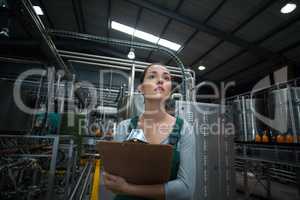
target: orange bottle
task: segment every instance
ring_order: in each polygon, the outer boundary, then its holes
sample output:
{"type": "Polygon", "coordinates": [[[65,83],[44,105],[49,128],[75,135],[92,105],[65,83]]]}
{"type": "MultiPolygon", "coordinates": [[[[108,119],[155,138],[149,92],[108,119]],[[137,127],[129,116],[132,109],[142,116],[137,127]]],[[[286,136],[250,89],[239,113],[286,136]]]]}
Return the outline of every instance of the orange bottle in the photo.
{"type": "Polygon", "coordinates": [[[102,136],[102,131],[98,128],[97,127],[95,134],[95,136],[100,137],[102,136]]]}
{"type": "Polygon", "coordinates": [[[294,138],[293,137],[292,130],[289,128],[287,133],[286,140],[287,143],[294,143],[294,138]]]}
{"type": "Polygon", "coordinates": [[[259,128],[255,136],[255,142],[258,143],[262,142],[262,137],[260,135],[260,130],[259,128]]]}
{"type": "Polygon", "coordinates": [[[294,140],[293,135],[289,134],[286,136],[286,142],[289,143],[294,143],[294,140]]]}
{"type": "Polygon", "coordinates": [[[277,143],[285,143],[286,142],[286,138],[285,135],[281,134],[278,134],[276,139],[277,143]]]}
{"type": "Polygon", "coordinates": [[[261,141],[261,136],[258,134],[256,134],[255,138],[255,142],[258,143],[262,142],[261,141]]]}
{"type": "Polygon", "coordinates": [[[262,138],[262,142],[265,143],[269,143],[269,138],[267,134],[267,131],[265,130],[263,135],[262,138]]]}

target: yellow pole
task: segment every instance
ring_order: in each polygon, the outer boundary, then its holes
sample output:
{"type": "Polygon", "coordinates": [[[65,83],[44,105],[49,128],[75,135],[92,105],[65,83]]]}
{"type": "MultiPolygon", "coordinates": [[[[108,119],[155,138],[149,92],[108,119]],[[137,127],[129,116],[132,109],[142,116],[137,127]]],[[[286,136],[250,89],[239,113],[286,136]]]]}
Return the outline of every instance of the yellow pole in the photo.
{"type": "Polygon", "coordinates": [[[101,180],[100,179],[100,163],[101,165],[100,159],[97,159],[95,162],[95,170],[93,180],[92,192],[90,200],[100,200],[99,195],[99,188],[100,190],[99,185],[101,180]]]}

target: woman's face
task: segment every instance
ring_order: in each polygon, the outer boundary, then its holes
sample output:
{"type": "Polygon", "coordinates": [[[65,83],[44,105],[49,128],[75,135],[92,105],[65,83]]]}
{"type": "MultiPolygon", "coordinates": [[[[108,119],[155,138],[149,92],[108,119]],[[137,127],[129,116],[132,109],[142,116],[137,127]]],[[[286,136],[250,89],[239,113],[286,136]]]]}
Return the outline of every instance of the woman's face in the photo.
{"type": "Polygon", "coordinates": [[[158,64],[154,64],[149,67],[145,75],[143,83],[139,86],[140,91],[144,94],[145,99],[149,99],[164,100],[168,99],[168,98],[170,94],[172,85],[170,72],[163,66],[158,64]]]}

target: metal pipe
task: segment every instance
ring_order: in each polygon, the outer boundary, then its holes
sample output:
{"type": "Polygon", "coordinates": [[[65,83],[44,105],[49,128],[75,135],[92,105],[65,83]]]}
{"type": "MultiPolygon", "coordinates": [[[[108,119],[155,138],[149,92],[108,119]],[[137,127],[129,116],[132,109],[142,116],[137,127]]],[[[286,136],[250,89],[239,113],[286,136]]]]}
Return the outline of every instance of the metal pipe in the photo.
{"type": "MultiPolygon", "coordinates": [[[[128,59],[124,59],[111,57],[102,56],[91,54],[82,53],[69,51],[59,50],[57,51],[64,57],[71,55],[78,56],[80,59],[80,55],[82,57],[98,59],[110,60],[115,61],[119,61],[121,63],[127,63],[131,65],[133,61],[128,59]]],[[[151,63],[139,61],[134,61],[137,67],[145,68],[149,65],[151,64],[151,63]]],[[[167,65],[166,67],[169,69],[177,70],[180,71],[177,67],[169,66],[167,65]]],[[[190,71],[190,69],[185,69],[188,71],[190,71]]]]}
{"type": "Polygon", "coordinates": [[[288,105],[288,108],[290,112],[290,118],[292,126],[293,132],[293,139],[294,143],[297,143],[297,131],[295,121],[295,116],[294,109],[292,104],[293,104],[291,92],[292,92],[291,88],[288,84],[287,87],[287,91],[288,103],[287,101],[288,105]]]}
{"type": "Polygon", "coordinates": [[[131,69],[129,68],[118,66],[107,64],[103,64],[92,62],[84,61],[72,60],[68,60],[68,61],[76,63],[87,64],[99,66],[103,67],[112,68],[125,70],[130,71],[131,69]]]}
{"type": "Polygon", "coordinates": [[[41,48],[46,54],[48,58],[48,59],[52,64],[61,68],[66,72],[66,76],[68,79],[71,78],[71,73],[69,69],[65,64],[59,55],[56,48],[54,43],[48,35],[45,27],[41,20],[36,14],[33,8],[33,6],[30,0],[23,0],[21,1],[23,8],[24,9],[20,9],[20,12],[23,18],[29,17],[31,19],[31,23],[33,27],[33,29],[28,29],[34,31],[30,33],[33,33],[34,37],[35,37],[41,41],[41,48]]]}
{"type": "MultiPolygon", "coordinates": [[[[132,69],[130,68],[128,68],[114,65],[104,64],[92,62],[84,61],[72,60],[68,60],[68,61],[76,63],[86,64],[98,66],[104,67],[111,68],[119,69],[129,71],[132,69]]],[[[182,78],[182,75],[173,74],[171,73],[173,75],[171,76],[182,78]]],[[[141,69],[135,69],[136,72],[142,72],[145,70],[141,69]]],[[[169,71],[171,72],[173,71],[169,71]]]]}
{"type": "Polygon", "coordinates": [[[9,62],[18,63],[25,64],[23,63],[32,64],[40,64],[42,65],[45,64],[40,61],[34,60],[30,60],[22,58],[14,58],[4,57],[0,57],[0,60],[6,62],[6,61],[9,62]]]}
{"type": "MultiPolygon", "coordinates": [[[[62,50],[58,50],[61,55],[65,57],[69,56],[71,55],[76,56],[80,57],[78,56],[89,58],[100,59],[116,61],[119,61],[123,63],[128,63],[130,64],[134,61],[125,59],[110,57],[102,56],[91,54],[82,53],[69,51],[62,50]]],[[[144,62],[136,61],[134,62],[142,63],[144,62]]]]}
{"type": "MultiPolygon", "coordinates": [[[[62,54],[61,56],[67,58],[72,58],[69,60],[68,61],[81,63],[86,64],[96,65],[101,66],[113,68],[120,68],[126,70],[130,70],[131,68],[132,63],[126,63],[111,61],[107,60],[103,60],[91,58],[82,57],[65,55],[62,54]],[[121,68],[120,64],[121,65],[127,66],[121,68]],[[109,64],[103,64],[105,63],[111,63],[109,64]],[[111,64],[117,64],[115,65],[109,65],[111,64]],[[78,60],[73,60],[75,59],[80,59],[78,60]],[[128,68],[125,67],[129,66],[128,67],[128,68]],[[90,62],[87,61],[92,61],[90,62]]],[[[181,71],[177,69],[173,69],[169,67],[166,68],[172,73],[177,73],[181,76],[177,76],[181,78],[182,78],[181,71]]],[[[144,70],[147,66],[140,65],[136,65],[136,69],[142,72],[144,71],[144,70]],[[140,68],[142,69],[139,69],[140,68]]],[[[193,71],[191,70],[190,70],[191,72],[193,71]]]]}
{"type": "Polygon", "coordinates": [[[86,190],[88,183],[88,182],[90,178],[91,173],[93,165],[92,166],[92,161],[90,161],[90,165],[86,176],[85,179],[84,183],[82,187],[81,194],[80,192],[79,200],[82,200],[83,198],[83,196],[86,190]]]}
{"type": "Polygon", "coordinates": [[[23,83],[28,83],[37,84],[40,82],[38,81],[34,81],[22,80],[22,81],[10,78],[1,77],[0,80],[3,81],[10,81],[16,83],[18,82],[23,83]]]}
{"type": "Polygon", "coordinates": [[[164,47],[157,45],[148,44],[144,43],[127,41],[108,38],[79,33],[67,31],[51,30],[49,30],[49,33],[56,36],[76,39],[90,41],[103,44],[109,44],[123,46],[130,47],[147,50],[151,50],[160,51],[165,54],[171,56],[175,62],[180,68],[182,72],[183,84],[183,88],[182,92],[186,100],[186,90],[185,92],[186,85],[185,68],[182,62],[176,54],[171,50],[165,47],[164,47]]]}
{"type": "Polygon", "coordinates": [[[191,73],[193,78],[196,79],[196,74],[194,70],[190,69],[189,70],[188,68],[184,70],[190,73],[191,73]]]}
{"type": "Polygon", "coordinates": [[[73,200],[74,197],[78,189],[82,179],[83,179],[83,177],[85,173],[88,168],[88,167],[90,164],[91,163],[87,163],[84,168],[81,174],[80,175],[80,176],[73,190],[71,195],[70,196],[69,200],[73,200]]]}
{"type": "MultiPolygon", "coordinates": [[[[36,97],[37,97],[36,101],[35,102],[35,107],[34,107],[35,109],[38,108],[38,104],[40,103],[41,93],[42,86],[44,82],[44,78],[42,75],[39,83],[39,85],[36,97]]],[[[31,127],[31,132],[33,132],[34,128],[35,121],[36,119],[36,115],[37,117],[36,113],[35,113],[32,118],[31,127]]]]}
{"type": "Polygon", "coordinates": [[[91,58],[82,56],[78,56],[70,55],[61,54],[62,57],[73,59],[78,59],[90,61],[96,62],[100,62],[114,64],[121,65],[119,64],[127,66],[130,68],[130,66],[133,64],[131,63],[120,62],[118,61],[104,60],[99,58],[95,59],[97,58],[91,58]]]}
{"type": "Polygon", "coordinates": [[[130,91],[130,97],[132,97],[134,92],[134,88],[135,76],[135,64],[132,64],[131,75],[130,91]]]}
{"type": "MultiPolygon", "coordinates": [[[[248,130],[246,119],[246,111],[245,98],[246,97],[242,96],[242,112],[243,124],[244,122],[243,127],[244,131],[245,141],[248,141],[248,137],[247,128],[248,130]]],[[[240,99],[239,97],[238,99],[240,99]]]]}
{"type": "Polygon", "coordinates": [[[11,157],[16,157],[31,158],[49,158],[53,156],[49,154],[50,155],[44,154],[14,154],[12,155],[8,155],[11,157]]]}
{"type": "Polygon", "coordinates": [[[74,160],[73,155],[73,148],[75,147],[74,145],[74,141],[75,140],[71,139],[69,144],[67,148],[68,150],[68,154],[67,169],[66,176],[65,189],[65,193],[64,197],[66,200],[70,192],[70,186],[69,188],[70,182],[71,173],[72,163],[74,160]]]}
{"type": "Polygon", "coordinates": [[[24,165],[29,161],[27,160],[20,160],[22,161],[17,161],[13,163],[9,163],[2,166],[0,166],[0,172],[5,169],[12,168],[19,165],[24,165]]]}
{"type": "Polygon", "coordinates": [[[47,95],[48,98],[47,99],[48,112],[51,113],[49,112],[54,112],[54,104],[55,88],[54,86],[55,82],[55,68],[53,67],[49,67],[47,71],[48,72],[48,76],[47,77],[49,82],[48,86],[47,95]]]}

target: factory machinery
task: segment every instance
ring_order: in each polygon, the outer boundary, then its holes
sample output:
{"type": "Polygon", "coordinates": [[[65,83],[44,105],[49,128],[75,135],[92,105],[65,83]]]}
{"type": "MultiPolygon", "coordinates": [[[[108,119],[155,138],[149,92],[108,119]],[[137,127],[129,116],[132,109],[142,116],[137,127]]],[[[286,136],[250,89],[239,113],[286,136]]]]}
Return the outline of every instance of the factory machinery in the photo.
{"type": "MultiPolygon", "coordinates": [[[[6,94],[6,98],[1,100],[1,107],[5,112],[1,113],[0,140],[0,175],[1,179],[0,190],[1,199],[98,199],[101,193],[104,199],[109,194],[100,184],[100,170],[101,164],[95,146],[97,140],[110,140],[118,122],[130,115],[141,113],[141,109],[133,105],[141,105],[143,101],[140,95],[134,92],[131,94],[126,84],[121,85],[120,88],[114,88],[110,85],[103,85],[99,87],[91,87],[85,84],[76,89],[75,74],[71,80],[67,80],[52,67],[48,67],[39,77],[29,77],[22,81],[13,77],[1,77],[0,86],[6,94]],[[30,114],[24,114],[13,100],[13,92],[15,88],[20,89],[21,98],[25,106],[35,110],[30,114]],[[92,100],[92,93],[96,96],[95,106],[88,108],[89,104],[92,100]],[[8,115],[11,111],[15,115],[8,115]]],[[[134,73],[133,69],[134,65],[128,65],[129,60],[115,60],[116,67],[126,66],[130,72],[134,73]]],[[[104,57],[95,61],[103,63],[113,60],[113,58],[104,57]]],[[[134,84],[134,77],[129,75],[128,85],[134,84]]],[[[142,70],[150,63],[137,63],[142,70]]],[[[80,57],[76,59],[84,59],[80,57]]]]}
{"type": "MultiPolygon", "coordinates": [[[[10,180],[9,186],[5,183],[1,185],[1,199],[54,199],[108,199],[113,195],[106,190],[101,183],[101,165],[95,146],[97,140],[110,140],[117,124],[121,120],[133,115],[143,112],[143,99],[140,94],[130,91],[133,78],[128,80],[128,85],[122,85],[118,88],[113,88],[109,85],[90,89],[96,90],[97,98],[96,106],[89,110],[85,109],[91,100],[91,95],[85,95],[82,101],[75,93],[75,74],[71,81],[63,79],[53,68],[48,68],[46,74],[37,80],[26,80],[22,82],[22,93],[25,103],[33,101],[32,106],[37,109],[35,114],[26,116],[23,122],[18,120],[9,127],[2,123],[1,130],[1,147],[3,158],[1,173],[1,180],[10,180]],[[68,119],[73,119],[75,124],[68,126],[68,119]]],[[[232,112],[217,104],[196,103],[192,98],[188,101],[183,101],[183,96],[178,88],[172,96],[173,103],[168,107],[171,114],[180,116],[190,123],[196,135],[197,182],[196,191],[193,199],[233,199],[235,192],[235,181],[233,163],[233,134],[227,134],[225,129],[213,131],[211,127],[217,123],[220,127],[232,120],[232,112]]],[[[2,77],[2,86],[7,89],[9,84],[18,85],[18,81],[2,77]]],[[[130,69],[134,65],[128,66],[128,60],[118,60],[117,66],[126,66],[130,69]]],[[[190,91],[194,91],[192,72],[187,82],[190,91]]],[[[24,119],[22,112],[15,111],[13,118],[24,119]]],[[[7,101],[3,106],[9,108],[15,102],[7,101]]],[[[78,90],[82,94],[88,86],[83,86],[78,90]]],[[[105,62],[107,60],[98,58],[98,62],[105,62]]],[[[148,65],[144,62],[143,68],[148,65]]],[[[110,61],[114,58],[106,58],[110,61]]],[[[133,74],[133,70],[128,70],[133,74]]],[[[11,119],[6,121],[16,121],[11,119]]]]}
{"type": "MultiPolygon", "coordinates": [[[[195,75],[193,71],[185,69],[179,58],[171,51],[163,47],[133,42],[117,40],[63,31],[47,30],[33,10],[29,0],[19,0],[20,7],[18,15],[31,29],[33,37],[38,40],[48,63],[37,63],[42,66],[38,75],[28,77],[20,82],[16,76],[9,76],[1,77],[0,85],[1,91],[6,93],[5,98],[1,98],[0,129],[0,200],[24,199],[28,200],[53,199],[67,199],[71,200],[94,199],[108,199],[113,195],[106,191],[101,183],[101,164],[100,155],[95,150],[95,145],[98,140],[110,140],[118,123],[123,119],[143,113],[143,97],[134,90],[136,83],[136,72],[143,72],[149,63],[60,50],[56,48],[50,36],[86,40],[93,42],[131,47],[164,52],[171,56],[180,67],[167,66],[172,76],[177,78],[179,83],[172,94],[168,109],[171,114],[180,116],[188,122],[196,136],[196,155],[197,164],[195,200],[234,199],[235,193],[235,181],[233,164],[234,152],[233,133],[227,130],[226,126],[232,122],[232,111],[223,105],[199,103],[195,103],[195,75]],[[99,83],[92,87],[88,84],[81,83],[75,72],[70,69],[77,64],[84,64],[93,67],[101,73],[101,69],[118,69],[127,74],[128,80],[117,87],[99,79],[99,83]],[[15,104],[13,92],[14,88],[19,89],[22,101],[27,108],[35,110],[27,115],[15,104]],[[216,126],[224,128],[215,130],[216,126]]],[[[0,58],[6,62],[13,62],[21,64],[34,64],[30,60],[0,58]]]]}
{"type": "MultiPolygon", "coordinates": [[[[133,62],[129,60],[104,57],[73,52],[59,51],[61,56],[66,62],[75,64],[89,61],[89,65],[95,67],[101,66],[112,69],[122,69],[128,73],[128,81],[117,88],[109,84],[99,84],[94,87],[83,84],[78,87],[75,73],[68,79],[52,66],[42,70],[39,76],[30,76],[22,81],[12,76],[0,77],[0,83],[1,91],[5,92],[7,98],[1,98],[1,109],[6,112],[1,112],[0,141],[1,146],[0,173],[1,180],[0,189],[1,199],[100,199],[106,199],[110,194],[102,187],[100,174],[101,164],[95,146],[97,140],[110,140],[118,122],[132,115],[143,112],[134,105],[142,105],[143,99],[134,90],[135,71],[143,71],[150,63],[133,62]],[[13,94],[14,88],[20,89],[21,98],[25,106],[35,110],[30,114],[24,114],[13,100],[13,94]],[[89,105],[93,97],[97,97],[93,107],[89,105]],[[10,115],[7,113],[15,113],[10,115]]],[[[180,69],[170,67],[172,75],[181,78],[180,69]]],[[[193,73],[186,72],[190,74],[189,82],[194,81],[193,73]]],[[[182,99],[182,95],[178,93],[175,98],[182,99]]],[[[10,62],[20,62],[20,60],[10,60],[10,62]]],[[[189,91],[194,90],[190,87],[189,91]]]]}
{"type": "MultiPolygon", "coordinates": [[[[84,107],[75,95],[73,82],[64,80],[60,75],[55,73],[55,69],[52,67],[42,71],[46,72],[38,79],[30,77],[25,80],[21,81],[12,77],[5,77],[1,78],[0,86],[5,92],[6,98],[1,98],[1,107],[5,112],[1,113],[0,140],[0,199],[29,199],[83,199],[86,195],[92,193],[88,190],[91,185],[94,173],[100,169],[99,160],[96,156],[84,156],[84,150],[81,145],[82,139],[80,135],[79,126],[80,119],[85,120],[87,115],[80,114],[84,107]],[[13,97],[13,89],[20,87],[20,93],[24,104],[29,108],[34,109],[32,113],[26,114],[18,107],[13,97]],[[64,125],[67,118],[74,118],[72,126],[64,125]],[[75,115],[75,109],[79,110],[79,114],[75,115]]],[[[87,130],[86,126],[82,126],[82,130],[87,130]]],[[[87,132],[82,132],[82,134],[92,134],[87,132]]]]}
{"type": "Polygon", "coordinates": [[[236,153],[235,166],[242,186],[237,188],[244,192],[248,195],[257,195],[265,197],[269,199],[278,195],[280,191],[276,191],[277,185],[280,184],[294,189],[290,191],[290,199],[299,198],[300,194],[300,120],[300,106],[299,101],[300,97],[299,78],[285,83],[277,84],[259,91],[244,94],[229,98],[227,102],[234,112],[234,120],[236,129],[235,142],[235,149],[236,153]]]}
{"type": "Polygon", "coordinates": [[[54,199],[66,199],[71,191],[70,189],[76,180],[75,178],[78,172],[76,168],[76,155],[77,147],[74,143],[74,138],[70,136],[65,136],[49,135],[45,136],[27,135],[0,135],[1,147],[1,165],[0,172],[1,176],[0,195],[1,199],[54,199]]]}

